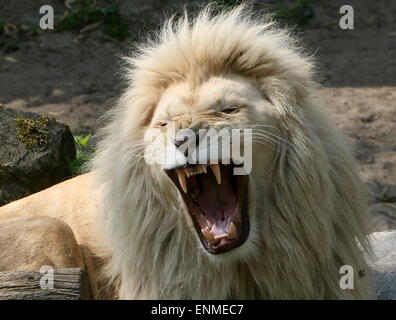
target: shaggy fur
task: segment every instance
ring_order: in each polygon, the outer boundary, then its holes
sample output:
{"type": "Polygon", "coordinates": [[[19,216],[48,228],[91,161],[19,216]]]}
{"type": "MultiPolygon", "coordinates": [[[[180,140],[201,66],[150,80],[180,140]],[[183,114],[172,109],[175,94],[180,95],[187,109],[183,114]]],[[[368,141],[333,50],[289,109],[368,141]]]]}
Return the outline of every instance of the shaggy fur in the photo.
{"type": "MultiPolygon", "coordinates": [[[[164,27],[158,38],[140,46],[137,54],[126,59],[128,87],[105,130],[92,166],[104,193],[101,218],[112,256],[106,272],[114,280],[118,279],[120,298],[129,299],[229,299],[357,299],[370,297],[370,283],[361,249],[369,250],[364,189],[357,175],[353,160],[340,134],[328,119],[315,95],[316,84],[313,78],[313,65],[311,59],[302,53],[296,42],[287,31],[281,30],[268,20],[253,17],[246,7],[238,7],[226,12],[216,13],[209,7],[193,19],[186,15],[179,19],[171,19],[164,27]],[[257,88],[271,99],[283,140],[274,140],[270,164],[265,167],[255,162],[249,187],[251,194],[250,205],[252,230],[248,240],[243,246],[226,254],[211,256],[203,251],[194,231],[190,228],[184,206],[177,190],[163,173],[146,164],[137,150],[143,145],[143,136],[164,90],[175,83],[184,82],[197,86],[213,75],[239,75],[252,80],[257,88]],[[341,265],[352,265],[355,271],[355,290],[342,290],[339,286],[341,265]],[[362,278],[357,275],[359,270],[366,270],[366,276],[362,278]]],[[[255,152],[265,152],[255,145],[255,152]]]]}

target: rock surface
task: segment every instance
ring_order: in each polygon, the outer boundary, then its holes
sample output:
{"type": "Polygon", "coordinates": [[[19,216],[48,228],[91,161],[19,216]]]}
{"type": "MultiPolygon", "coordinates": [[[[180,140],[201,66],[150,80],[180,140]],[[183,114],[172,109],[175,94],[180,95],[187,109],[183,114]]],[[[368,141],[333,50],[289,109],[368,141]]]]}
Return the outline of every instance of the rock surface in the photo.
{"type": "Polygon", "coordinates": [[[388,231],[384,232],[377,232],[372,234],[374,254],[375,254],[375,261],[372,265],[374,272],[374,278],[376,289],[376,295],[378,300],[396,300],[396,231],[388,231]]]}
{"type": "Polygon", "coordinates": [[[62,181],[71,176],[69,165],[70,160],[74,159],[76,152],[73,137],[68,126],[34,113],[22,112],[0,107],[0,206],[15,200],[39,191],[62,181]]]}

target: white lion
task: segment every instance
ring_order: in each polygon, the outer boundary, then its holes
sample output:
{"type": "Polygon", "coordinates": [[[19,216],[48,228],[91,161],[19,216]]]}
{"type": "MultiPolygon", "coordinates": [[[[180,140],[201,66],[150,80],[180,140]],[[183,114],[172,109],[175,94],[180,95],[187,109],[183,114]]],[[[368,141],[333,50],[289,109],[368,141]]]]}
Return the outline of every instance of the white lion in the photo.
{"type": "MultiPolygon", "coordinates": [[[[10,223],[10,217],[32,217],[43,215],[58,218],[70,226],[82,251],[83,262],[52,259],[57,267],[85,265],[90,276],[93,293],[97,296],[103,283],[113,283],[119,298],[127,299],[359,299],[371,297],[370,279],[362,252],[369,250],[365,191],[356,173],[354,162],[342,137],[326,116],[316,94],[313,65],[289,33],[276,27],[272,22],[253,17],[247,7],[241,6],[225,12],[215,13],[209,6],[193,19],[187,16],[167,22],[158,38],[140,46],[136,54],[126,59],[128,87],[113,112],[109,125],[104,129],[91,172],[1,208],[0,215],[3,224],[10,223]],[[197,130],[204,128],[251,128],[253,149],[252,170],[249,175],[236,176],[232,173],[235,163],[226,166],[220,156],[218,165],[191,165],[184,162],[170,164],[147,164],[143,153],[148,148],[147,135],[157,128],[157,138],[164,138],[160,153],[176,147],[167,135],[168,127],[197,130]],[[340,288],[340,268],[344,265],[352,266],[354,271],[354,289],[340,288]],[[104,280],[97,282],[102,263],[106,263],[104,280]]],[[[30,246],[36,243],[59,247],[57,255],[66,254],[61,241],[49,243],[42,235],[47,228],[24,232],[30,246]]],[[[2,268],[27,268],[5,244],[0,255],[10,259],[2,268]]],[[[68,234],[66,226],[58,223],[54,234],[68,234]]],[[[29,265],[29,269],[44,262],[37,252],[35,263],[29,265]]],[[[20,218],[19,227],[27,218],[20,218]]]]}

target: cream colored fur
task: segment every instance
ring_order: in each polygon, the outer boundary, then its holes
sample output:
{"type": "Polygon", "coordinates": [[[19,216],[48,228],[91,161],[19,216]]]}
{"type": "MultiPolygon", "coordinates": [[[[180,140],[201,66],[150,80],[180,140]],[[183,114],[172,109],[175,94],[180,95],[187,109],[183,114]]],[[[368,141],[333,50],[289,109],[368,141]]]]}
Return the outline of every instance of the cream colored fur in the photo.
{"type": "Polygon", "coordinates": [[[97,219],[101,198],[100,190],[93,184],[93,174],[89,173],[74,178],[32,195],[11,203],[0,208],[0,271],[36,270],[45,265],[49,265],[56,269],[81,267],[86,269],[90,281],[90,285],[93,297],[99,298],[110,298],[112,294],[106,288],[102,288],[104,283],[102,279],[101,266],[108,258],[102,234],[97,226],[97,219]]]}
{"type": "MultiPolygon", "coordinates": [[[[309,58],[300,53],[296,43],[286,32],[275,28],[271,23],[255,20],[244,7],[240,7],[229,12],[215,15],[208,8],[194,20],[185,17],[167,24],[157,39],[141,47],[137,55],[127,59],[129,88],[123,96],[111,122],[104,132],[104,138],[94,162],[99,184],[105,187],[102,215],[113,255],[108,271],[114,278],[120,277],[120,297],[129,299],[142,298],[205,298],[209,299],[238,298],[313,298],[324,299],[369,297],[368,281],[355,276],[355,290],[341,290],[339,286],[339,268],[345,264],[352,265],[356,271],[367,268],[357,242],[366,248],[367,221],[364,190],[358,177],[353,162],[342,137],[329,121],[315,95],[316,84],[313,79],[313,69],[309,58]],[[252,176],[250,187],[253,198],[250,205],[253,234],[242,247],[221,256],[209,256],[202,250],[175,189],[163,174],[146,165],[137,149],[142,145],[145,131],[151,124],[165,91],[175,86],[188,86],[196,91],[212,77],[229,78],[238,75],[250,80],[258,90],[270,98],[278,127],[287,143],[276,143],[271,162],[267,164],[254,163],[255,172],[252,176]]],[[[257,145],[256,155],[269,150],[257,145]]],[[[261,118],[251,124],[260,124],[261,118]]]]}
{"type": "MultiPolygon", "coordinates": [[[[313,65],[309,58],[301,52],[295,40],[287,32],[276,28],[271,22],[254,17],[242,6],[216,15],[209,7],[194,19],[186,17],[167,23],[158,38],[140,46],[137,54],[126,59],[128,87],[112,114],[110,123],[102,132],[103,137],[92,165],[93,173],[81,180],[95,176],[94,190],[101,189],[100,197],[93,197],[94,205],[88,204],[79,209],[81,213],[87,211],[91,222],[100,222],[104,235],[86,223],[83,230],[78,222],[71,226],[78,239],[92,233],[92,239],[107,246],[112,256],[105,272],[112,282],[116,282],[119,297],[125,299],[254,299],[358,299],[371,297],[369,274],[360,249],[369,250],[366,206],[364,189],[356,173],[355,165],[342,136],[329,120],[316,96],[313,65]],[[249,238],[242,246],[227,253],[214,256],[204,252],[178,192],[159,166],[150,166],[143,160],[144,135],[167,110],[176,110],[184,120],[182,127],[191,125],[205,109],[205,102],[214,97],[226,98],[228,94],[253,105],[245,115],[228,123],[267,126],[269,132],[264,142],[258,135],[254,145],[254,162],[249,184],[249,211],[251,226],[249,238]],[[352,265],[355,271],[355,290],[342,290],[339,285],[341,265],[352,265]],[[367,275],[361,279],[357,272],[364,269],[367,275]]],[[[65,208],[80,198],[89,199],[90,188],[71,198],[65,193],[59,195],[58,203],[66,196],[65,208]]],[[[75,189],[83,182],[72,183],[75,189]]],[[[204,117],[205,123],[212,123],[208,117],[204,117]]]]}

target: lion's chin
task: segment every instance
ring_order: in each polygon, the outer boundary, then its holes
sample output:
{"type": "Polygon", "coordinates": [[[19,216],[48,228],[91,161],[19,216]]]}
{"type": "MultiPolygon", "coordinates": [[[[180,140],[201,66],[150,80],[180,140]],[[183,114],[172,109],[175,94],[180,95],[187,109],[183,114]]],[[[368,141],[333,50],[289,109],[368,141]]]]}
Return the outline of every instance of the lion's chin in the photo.
{"type": "Polygon", "coordinates": [[[213,164],[211,165],[189,165],[182,169],[166,170],[166,172],[181,194],[200,240],[205,249],[212,254],[218,254],[227,252],[241,246],[247,239],[249,232],[248,199],[248,175],[234,175],[233,171],[234,165],[213,164]]]}

